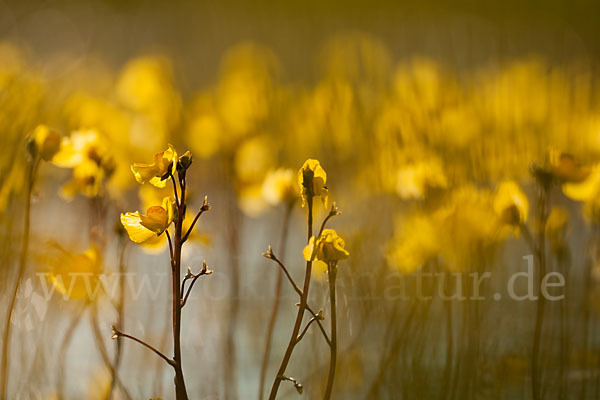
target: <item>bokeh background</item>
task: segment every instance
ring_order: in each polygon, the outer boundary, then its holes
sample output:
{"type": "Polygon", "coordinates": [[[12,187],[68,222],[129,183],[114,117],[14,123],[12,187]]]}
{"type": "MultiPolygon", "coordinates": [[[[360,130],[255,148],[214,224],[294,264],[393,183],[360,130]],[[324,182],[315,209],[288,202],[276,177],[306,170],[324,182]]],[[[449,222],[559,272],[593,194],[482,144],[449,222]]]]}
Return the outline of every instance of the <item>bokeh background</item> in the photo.
{"type": "MultiPolygon", "coordinates": [[[[41,163],[34,191],[29,258],[12,321],[9,399],[106,399],[111,380],[108,366],[117,354],[109,326],[120,320],[122,329],[166,350],[171,348],[168,253],[163,243],[136,247],[118,229],[120,212],[146,209],[158,195],[135,182],[129,164],[146,161],[170,144],[195,156],[190,174],[191,206],[199,208],[206,194],[213,208],[202,219],[195,239],[184,254],[184,263],[198,270],[204,258],[216,273],[199,282],[184,313],[183,338],[184,367],[190,396],[195,399],[258,399],[259,374],[278,270],[260,255],[270,244],[281,254],[295,279],[303,277],[304,213],[298,202],[292,212],[287,243],[280,244],[286,207],[267,195],[265,179],[276,168],[298,169],[307,158],[318,158],[327,172],[330,197],[344,213],[330,223],[346,241],[351,257],[340,264],[338,305],[340,345],[335,399],[531,399],[532,353],[537,301],[493,300],[493,293],[505,293],[510,275],[527,268],[523,257],[534,253],[522,228],[506,224],[500,185],[508,180],[517,186],[519,221],[544,242],[547,271],[559,271],[566,279],[563,301],[545,303],[538,368],[542,399],[600,399],[599,286],[598,262],[600,119],[598,65],[600,50],[599,4],[589,1],[431,1],[324,2],[295,0],[284,2],[0,1],[0,197],[2,317],[4,322],[21,250],[28,156],[25,138],[44,123],[65,137],[93,136],[101,162],[94,168],[41,163]],[[46,280],[35,274],[90,270],[96,273],[129,272],[137,288],[144,277],[156,293],[100,293],[93,301],[81,296],[43,298],[46,280]],[[486,301],[418,300],[414,274],[420,272],[493,272],[482,288],[486,301]],[[539,215],[540,182],[534,164],[555,178],[544,200],[547,213],[539,215]],[[102,261],[90,267],[75,256],[97,245],[102,261]],[[567,159],[569,174],[560,173],[567,159]]],[[[173,398],[171,370],[158,358],[132,342],[124,342],[118,375],[132,398],[173,398]]],[[[302,382],[306,398],[322,397],[328,365],[328,348],[312,328],[295,353],[287,373],[302,382]]],[[[289,286],[284,286],[265,386],[270,387],[291,332],[297,298],[289,286]]],[[[327,287],[322,271],[315,274],[310,304],[328,310],[327,287]]],[[[291,383],[282,387],[280,398],[298,397],[291,383]]],[[[424,279],[424,290],[436,293],[439,279],[424,279]]],[[[127,398],[118,388],[112,398],[127,398]]],[[[327,213],[318,203],[318,219],[327,213]]]]}

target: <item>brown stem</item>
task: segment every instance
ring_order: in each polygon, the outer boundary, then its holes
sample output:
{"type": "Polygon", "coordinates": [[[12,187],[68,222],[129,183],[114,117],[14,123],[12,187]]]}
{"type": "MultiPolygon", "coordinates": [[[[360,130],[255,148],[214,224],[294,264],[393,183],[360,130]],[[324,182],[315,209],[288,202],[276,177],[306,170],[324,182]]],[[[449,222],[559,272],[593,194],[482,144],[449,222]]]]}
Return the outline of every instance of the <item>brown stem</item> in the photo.
{"type": "Polygon", "coordinates": [[[330,364],[325,395],[324,399],[329,400],[331,397],[335,375],[337,356],[337,339],[336,296],[335,287],[337,271],[337,266],[335,261],[328,264],[328,274],[331,315],[331,332],[330,355],[330,364]]]}
{"type": "MultiPolygon", "coordinates": [[[[297,342],[296,340],[301,327],[304,314],[306,309],[310,284],[312,269],[312,261],[307,261],[306,264],[304,284],[297,315],[291,336],[282,361],[272,386],[269,397],[269,400],[275,400],[282,380],[284,379],[286,368],[289,362],[295,346],[297,342]]],[[[312,236],[313,228],[313,199],[310,192],[307,198],[308,216],[307,243],[312,236]]]]}
{"type": "MultiPolygon", "coordinates": [[[[264,396],[264,387],[265,385],[266,373],[271,352],[272,338],[278,314],[283,281],[283,271],[278,272],[275,287],[275,293],[271,313],[269,320],[265,342],[265,349],[261,366],[259,386],[259,399],[263,400],[264,396]]],[[[286,245],[289,228],[289,222],[294,203],[289,203],[286,208],[283,221],[283,226],[279,246],[281,250],[280,256],[285,260],[286,245]]]]}
{"type": "Polygon", "coordinates": [[[30,162],[28,171],[25,207],[24,226],[23,239],[18,268],[17,277],[10,299],[4,329],[2,349],[2,357],[0,369],[0,395],[2,400],[6,400],[7,392],[9,357],[9,344],[11,337],[11,320],[16,302],[17,296],[25,270],[27,260],[30,231],[30,224],[32,192],[34,184],[36,172],[40,161],[37,159],[30,162]]]}
{"type": "Polygon", "coordinates": [[[182,243],[185,243],[188,239],[194,228],[198,220],[203,213],[209,210],[210,206],[208,205],[206,197],[205,198],[204,203],[199,211],[196,215],[193,221],[185,234],[182,239],[182,243]]]}
{"type": "Polygon", "coordinates": [[[188,274],[184,278],[182,282],[181,287],[180,294],[184,294],[185,283],[187,280],[192,279],[189,285],[185,294],[180,300],[181,306],[179,307],[183,308],[186,304],[189,297],[192,289],[196,281],[202,276],[213,274],[213,270],[208,270],[205,261],[203,264],[203,268],[198,274],[194,275],[188,269],[188,274]]]}
{"type": "MultiPolygon", "coordinates": [[[[121,248],[121,252],[119,260],[119,298],[117,306],[117,324],[122,330],[124,323],[124,313],[125,291],[125,287],[123,282],[123,278],[125,270],[124,262],[128,243],[128,241],[122,241],[121,248]]],[[[110,392],[108,398],[110,400],[114,398],[114,391],[122,356],[122,341],[119,336],[116,340],[116,349],[113,372],[111,378],[110,392]]]]}
{"type": "MultiPolygon", "coordinates": [[[[180,291],[181,271],[182,233],[182,228],[185,215],[185,198],[186,194],[185,185],[185,177],[180,177],[180,201],[177,210],[177,218],[175,222],[175,233],[173,254],[173,258],[171,263],[172,269],[172,301],[174,357],[176,399],[179,400],[188,400],[187,390],[186,390],[182,367],[181,354],[181,295],[180,291]]],[[[176,186],[174,181],[174,191],[177,192],[176,186]]]]}
{"type": "Polygon", "coordinates": [[[114,326],[113,329],[114,332],[113,337],[119,338],[122,337],[127,338],[136,342],[147,348],[153,352],[161,358],[168,364],[173,367],[175,366],[174,361],[170,359],[155,347],[136,337],[128,334],[126,334],[116,330],[114,326]]]}
{"type": "Polygon", "coordinates": [[[540,297],[541,283],[546,272],[546,261],[545,230],[548,189],[544,186],[540,186],[538,195],[539,207],[538,221],[539,225],[538,227],[539,231],[537,239],[537,246],[534,248],[538,262],[537,285],[538,297],[533,342],[531,365],[531,380],[532,400],[541,400],[540,387],[539,357],[541,341],[541,333],[543,325],[545,300],[543,296],[540,297]]]}

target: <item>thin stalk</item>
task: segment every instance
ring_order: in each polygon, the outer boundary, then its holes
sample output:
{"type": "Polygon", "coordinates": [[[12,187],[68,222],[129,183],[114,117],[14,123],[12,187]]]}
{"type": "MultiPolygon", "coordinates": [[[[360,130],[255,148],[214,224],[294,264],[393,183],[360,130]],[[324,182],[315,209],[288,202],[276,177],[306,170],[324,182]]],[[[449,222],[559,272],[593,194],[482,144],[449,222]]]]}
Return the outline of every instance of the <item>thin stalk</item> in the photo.
{"type": "Polygon", "coordinates": [[[115,332],[116,337],[122,337],[127,338],[145,347],[153,352],[166,362],[170,366],[174,367],[174,361],[170,359],[156,348],[140,339],[134,336],[120,332],[115,332]]]}
{"type": "MultiPolygon", "coordinates": [[[[174,357],[173,357],[175,373],[175,378],[176,400],[188,400],[188,396],[183,375],[181,355],[181,295],[180,291],[181,271],[181,255],[183,242],[182,239],[182,229],[185,216],[185,198],[186,194],[185,177],[180,177],[180,196],[179,205],[177,208],[177,218],[175,222],[175,235],[173,247],[173,258],[171,263],[172,269],[172,300],[174,357]]],[[[177,192],[176,186],[174,182],[174,191],[177,192]]]]}
{"type": "Polygon", "coordinates": [[[0,395],[2,400],[6,400],[7,396],[8,373],[9,365],[9,345],[11,337],[11,320],[16,302],[18,291],[19,291],[26,267],[29,243],[30,229],[31,206],[32,194],[36,174],[39,163],[39,157],[35,160],[30,162],[27,177],[27,184],[25,204],[24,226],[23,239],[18,268],[17,277],[10,299],[4,329],[2,349],[2,357],[0,369],[0,395]]]}
{"type": "MultiPolygon", "coordinates": [[[[275,400],[281,383],[285,376],[285,371],[289,362],[295,346],[297,343],[297,338],[300,331],[304,315],[306,309],[311,278],[312,268],[312,261],[307,261],[306,264],[304,282],[302,294],[296,318],[291,336],[283,358],[272,386],[269,397],[269,400],[275,400]]],[[[313,199],[310,193],[307,197],[308,218],[307,216],[307,243],[312,236],[313,228],[313,199]]]]}
{"type": "Polygon", "coordinates": [[[337,328],[336,305],[336,294],[335,287],[337,271],[337,266],[335,262],[329,263],[328,273],[329,289],[331,313],[331,332],[330,355],[330,364],[325,395],[324,399],[329,400],[331,397],[335,375],[337,356],[337,328]]]}
{"type": "Polygon", "coordinates": [[[547,216],[546,212],[548,191],[545,187],[541,186],[538,193],[539,211],[538,217],[539,225],[539,231],[537,239],[537,245],[535,248],[536,257],[538,261],[537,285],[538,295],[534,333],[531,366],[531,380],[532,400],[541,400],[540,385],[539,357],[541,341],[541,333],[543,325],[545,300],[543,296],[540,297],[541,283],[546,273],[546,251],[545,224],[547,216]]]}
{"type": "MultiPolygon", "coordinates": [[[[120,328],[123,329],[124,323],[124,313],[125,291],[125,287],[123,282],[123,278],[125,270],[124,262],[128,243],[127,241],[123,241],[121,245],[121,251],[119,261],[119,298],[117,306],[117,323],[120,328]]],[[[122,341],[119,336],[116,340],[116,350],[114,362],[114,367],[112,373],[110,390],[108,399],[110,400],[114,398],[114,391],[117,379],[122,356],[122,341]]]]}
{"type": "MultiPolygon", "coordinates": [[[[261,366],[259,386],[259,399],[264,400],[264,390],[267,368],[271,352],[272,340],[274,330],[278,314],[280,304],[280,300],[283,282],[283,271],[279,270],[275,286],[275,293],[265,341],[265,349],[261,366]]],[[[283,221],[283,225],[281,235],[279,246],[280,250],[280,257],[285,261],[286,245],[289,228],[289,222],[294,203],[290,203],[286,208],[283,221]]]]}

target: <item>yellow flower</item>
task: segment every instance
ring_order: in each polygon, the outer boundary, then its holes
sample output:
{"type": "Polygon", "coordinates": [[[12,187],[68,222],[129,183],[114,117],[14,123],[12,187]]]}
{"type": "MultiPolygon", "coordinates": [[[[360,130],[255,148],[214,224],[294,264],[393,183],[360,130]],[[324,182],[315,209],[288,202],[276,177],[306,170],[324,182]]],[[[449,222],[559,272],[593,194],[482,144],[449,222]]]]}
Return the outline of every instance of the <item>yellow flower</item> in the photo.
{"type": "Polygon", "coordinates": [[[404,218],[398,219],[396,223],[396,231],[388,246],[387,259],[389,264],[403,274],[410,275],[438,253],[440,248],[439,241],[438,232],[435,221],[429,216],[424,214],[414,214],[404,218]]]}
{"type": "Polygon", "coordinates": [[[97,131],[93,129],[83,130],[73,132],[70,137],[64,137],[61,142],[60,149],[53,157],[52,162],[56,165],[62,168],[73,168],[87,160],[91,160],[100,165],[106,157],[108,152],[106,145],[97,131]]]}
{"type": "Polygon", "coordinates": [[[168,197],[165,197],[161,206],[152,206],[148,208],[146,214],[141,214],[137,211],[133,213],[129,212],[121,215],[121,222],[128,234],[131,240],[136,243],[142,243],[154,237],[160,235],[169,227],[173,220],[174,213],[172,200],[168,197]]]}
{"type": "Polygon", "coordinates": [[[267,135],[259,135],[246,140],[240,145],[235,154],[234,165],[236,177],[242,184],[261,184],[266,172],[273,167],[276,163],[272,142],[267,135]]]}
{"type": "Polygon", "coordinates": [[[302,198],[302,206],[304,206],[307,200],[308,196],[312,197],[317,196],[321,197],[325,207],[327,207],[328,190],[326,186],[326,182],[327,176],[325,171],[321,166],[318,160],[308,158],[298,172],[297,176],[302,198]]]}
{"type": "Polygon", "coordinates": [[[396,190],[402,199],[421,199],[425,198],[428,189],[433,188],[447,188],[447,179],[440,161],[436,159],[426,160],[402,167],[398,172],[396,190]]]}
{"type": "Polygon", "coordinates": [[[303,253],[304,258],[308,261],[316,260],[326,262],[326,263],[339,261],[349,257],[349,252],[345,248],[345,243],[343,239],[339,237],[336,231],[332,229],[324,229],[320,237],[317,240],[313,235],[310,239],[308,245],[304,248],[303,253]]]}
{"type": "Polygon", "coordinates": [[[148,182],[157,187],[161,188],[165,187],[168,175],[176,172],[178,157],[176,150],[169,144],[168,149],[154,155],[154,162],[151,164],[136,163],[132,164],[131,169],[137,182],[141,184],[148,182]]]}
{"type": "Polygon", "coordinates": [[[52,159],[52,163],[62,168],[73,168],[73,179],[62,188],[62,195],[68,199],[73,198],[78,192],[86,196],[93,197],[100,195],[102,191],[104,179],[112,174],[115,168],[115,163],[113,157],[109,154],[107,144],[96,130],[92,129],[73,132],[70,137],[65,137],[61,140],[60,149],[52,159]]]}
{"type": "Polygon", "coordinates": [[[71,199],[80,193],[88,197],[94,197],[100,195],[102,192],[102,183],[106,175],[104,169],[95,162],[89,159],[85,159],[73,168],[72,179],[61,188],[61,195],[66,199],[71,199]]]}
{"type": "Polygon", "coordinates": [[[280,169],[275,170],[268,173],[262,185],[262,194],[267,203],[274,206],[282,203],[289,204],[295,201],[298,195],[294,180],[294,174],[292,170],[280,168],[280,169]]]}
{"type": "Polygon", "coordinates": [[[67,296],[71,299],[80,299],[93,300],[94,292],[97,287],[98,279],[103,270],[102,263],[102,256],[99,248],[94,245],[83,253],[73,254],[57,245],[57,249],[61,252],[60,256],[56,259],[55,267],[48,275],[48,279],[56,289],[60,293],[67,296]]]}
{"type": "Polygon", "coordinates": [[[550,170],[555,178],[561,183],[576,182],[581,182],[589,175],[589,169],[581,166],[574,156],[566,153],[560,153],[555,150],[550,150],[547,155],[550,168],[550,170]]]}
{"type": "Polygon", "coordinates": [[[43,160],[48,161],[59,151],[61,142],[60,135],[54,131],[50,130],[46,125],[38,125],[32,134],[30,140],[30,151],[35,154],[40,156],[43,160]]]}
{"type": "Polygon", "coordinates": [[[501,221],[509,225],[519,225],[527,220],[529,209],[529,203],[527,197],[516,183],[512,181],[504,181],[499,184],[493,203],[494,210],[499,217],[501,221]]]}
{"type": "Polygon", "coordinates": [[[583,180],[579,182],[573,182],[562,184],[562,192],[568,197],[576,201],[590,201],[597,197],[600,192],[600,165],[595,165],[592,169],[588,176],[583,180]]]}

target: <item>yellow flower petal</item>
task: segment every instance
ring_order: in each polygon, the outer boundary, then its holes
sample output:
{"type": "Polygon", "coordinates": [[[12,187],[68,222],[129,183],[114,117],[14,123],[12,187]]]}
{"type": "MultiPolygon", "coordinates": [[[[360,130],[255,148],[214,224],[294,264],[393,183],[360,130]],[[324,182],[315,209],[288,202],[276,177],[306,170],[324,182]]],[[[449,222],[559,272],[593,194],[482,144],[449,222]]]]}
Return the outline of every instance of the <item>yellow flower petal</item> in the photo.
{"type": "Polygon", "coordinates": [[[590,174],[583,181],[579,182],[566,183],[562,185],[562,190],[565,195],[570,198],[577,201],[588,201],[598,196],[600,192],[600,167],[596,166],[590,174]]]}
{"type": "Polygon", "coordinates": [[[120,219],[122,224],[126,230],[130,239],[136,243],[142,243],[156,235],[155,233],[141,224],[141,218],[140,213],[136,211],[132,213],[129,212],[121,215],[120,219]]]}
{"type": "Polygon", "coordinates": [[[131,170],[137,182],[143,184],[147,182],[159,188],[164,188],[167,180],[162,178],[169,173],[174,174],[176,173],[178,158],[176,150],[169,144],[167,150],[154,155],[154,160],[153,164],[135,163],[131,165],[131,170]]]}
{"type": "Polygon", "coordinates": [[[161,206],[153,206],[147,209],[145,216],[144,214],[140,215],[140,221],[141,225],[154,232],[158,234],[162,233],[166,228],[168,220],[167,210],[166,210],[161,206]]]}
{"type": "Polygon", "coordinates": [[[321,197],[325,207],[327,207],[328,191],[326,184],[327,175],[325,171],[321,166],[318,160],[308,158],[298,172],[298,181],[301,192],[302,200],[302,206],[305,205],[307,196],[312,192],[312,196],[319,196],[321,197]]]}
{"type": "Polygon", "coordinates": [[[303,256],[306,261],[310,261],[314,259],[315,238],[316,237],[312,236],[309,241],[308,245],[304,248],[303,252],[303,256]]]}
{"type": "Polygon", "coordinates": [[[156,176],[157,172],[157,167],[153,164],[147,164],[135,163],[131,165],[131,170],[135,178],[138,183],[142,184],[150,180],[156,176]]]}

